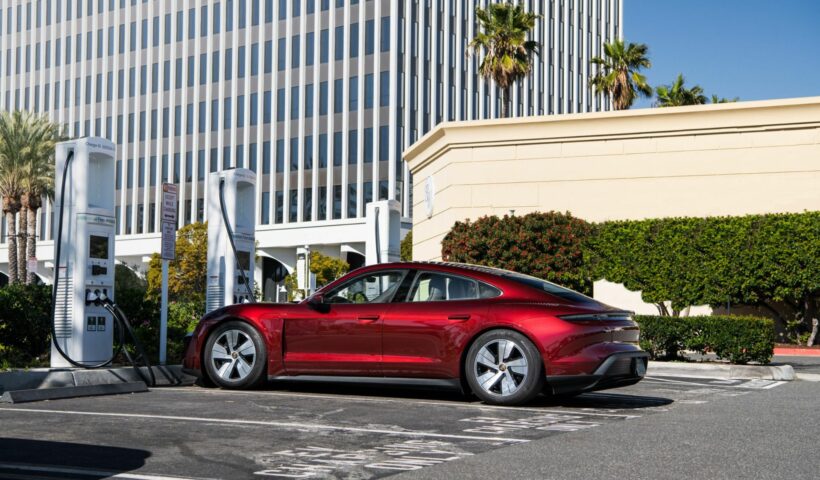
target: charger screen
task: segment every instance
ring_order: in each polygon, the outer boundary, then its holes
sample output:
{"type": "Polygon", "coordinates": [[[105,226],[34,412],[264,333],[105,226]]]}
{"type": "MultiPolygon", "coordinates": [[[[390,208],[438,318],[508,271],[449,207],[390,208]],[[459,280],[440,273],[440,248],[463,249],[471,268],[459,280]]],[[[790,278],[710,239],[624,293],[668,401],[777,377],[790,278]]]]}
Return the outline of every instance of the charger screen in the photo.
{"type": "Polygon", "coordinates": [[[238,263],[237,265],[240,269],[248,271],[250,268],[250,252],[247,251],[237,250],[236,254],[238,263]]]}
{"type": "Polygon", "coordinates": [[[102,236],[90,235],[89,258],[100,259],[108,259],[109,245],[109,236],[102,236]]]}

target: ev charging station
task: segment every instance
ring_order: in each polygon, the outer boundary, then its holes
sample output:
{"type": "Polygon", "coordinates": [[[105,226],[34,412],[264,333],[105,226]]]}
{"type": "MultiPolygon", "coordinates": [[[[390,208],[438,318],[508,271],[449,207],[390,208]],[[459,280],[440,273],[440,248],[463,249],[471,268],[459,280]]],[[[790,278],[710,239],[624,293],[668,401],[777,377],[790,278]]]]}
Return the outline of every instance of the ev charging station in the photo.
{"type": "Polygon", "coordinates": [[[242,168],[235,168],[209,174],[208,216],[207,286],[206,293],[206,313],[230,304],[254,302],[253,287],[255,256],[255,199],[256,175],[253,171],[242,168]]]}
{"type": "Polygon", "coordinates": [[[62,231],[59,237],[60,258],[55,260],[56,300],[54,304],[54,341],[51,347],[51,367],[59,368],[72,366],[55,345],[76,362],[82,364],[100,364],[113,356],[113,316],[101,304],[87,301],[89,296],[114,298],[115,185],[115,144],[103,138],[90,137],[58,143],[56,149],[55,213],[61,216],[62,231]]]}

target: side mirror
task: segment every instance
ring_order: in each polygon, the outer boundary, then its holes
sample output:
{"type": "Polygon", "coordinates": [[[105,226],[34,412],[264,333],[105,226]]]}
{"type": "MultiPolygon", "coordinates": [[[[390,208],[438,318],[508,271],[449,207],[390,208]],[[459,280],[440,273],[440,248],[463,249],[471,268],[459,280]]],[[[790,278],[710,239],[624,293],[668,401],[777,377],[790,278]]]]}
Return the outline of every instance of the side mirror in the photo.
{"type": "Polygon", "coordinates": [[[322,313],[327,313],[330,309],[330,305],[325,303],[324,295],[320,294],[315,294],[310,297],[307,300],[308,305],[312,308],[322,313]]]}

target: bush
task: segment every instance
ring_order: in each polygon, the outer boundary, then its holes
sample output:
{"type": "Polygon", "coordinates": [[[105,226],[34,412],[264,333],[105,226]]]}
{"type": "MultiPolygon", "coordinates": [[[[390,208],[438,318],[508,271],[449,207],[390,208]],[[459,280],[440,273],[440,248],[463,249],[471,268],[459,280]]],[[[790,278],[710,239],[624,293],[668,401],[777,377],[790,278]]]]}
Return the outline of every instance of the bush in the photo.
{"type": "Polygon", "coordinates": [[[586,293],[591,293],[592,282],[584,263],[583,247],[593,229],[590,224],[567,213],[549,212],[514,216],[486,216],[474,221],[457,222],[442,241],[442,256],[444,260],[482,265],[510,270],[544,279],[586,293]]]}
{"type": "Polygon", "coordinates": [[[38,366],[48,361],[47,356],[49,352],[51,308],[51,288],[47,285],[10,284],[0,289],[0,363],[4,368],[38,366]]]}
{"type": "Polygon", "coordinates": [[[736,364],[745,364],[749,362],[769,363],[773,354],[775,339],[774,323],[771,319],[747,316],[702,316],[684,317],[650,316],[639,315],[635,317],[641,328],[640,346],[654,359],[673,359],[680,358],[679,351],[689,350],[704,354],[711,352],[716,354],[720,359],[724,359],[736,364]]]}

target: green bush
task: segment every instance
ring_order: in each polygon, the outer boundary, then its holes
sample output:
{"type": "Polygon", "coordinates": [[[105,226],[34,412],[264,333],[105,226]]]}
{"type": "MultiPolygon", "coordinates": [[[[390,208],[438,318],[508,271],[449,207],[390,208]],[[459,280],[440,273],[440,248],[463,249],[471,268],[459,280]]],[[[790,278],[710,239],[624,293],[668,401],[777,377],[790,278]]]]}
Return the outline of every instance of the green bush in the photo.
{"type": "Polygon", "coordinates": [[[49,350],[51,307],[51,286],[40,285],[10,284],[0,289],[0,364],[4,368],[38,366],[45,364],[49,350]]]}
{"type": "Polygon", "coordinates": [[[515,216],[486,216],[473,221],[457,222],[442,241],[442,258],[446,261],[469,263],[511,270],[543,279],[586,293],[591,293],[592,283],[584,262],[582,247],[591,233],[592,225],[567,213],[547,212],[515,216]]]}
{"type": "Polygon", "coordinates": [[[720,359],[724,359],[736,364],[745,364],[749,362],[769,363],[773,354],[775,339],[774,323],[771,319],[747,316],[702,316],[684,317],[650,316],[640,315],[635,317],[641,328],[640,346],[654,359],[673,359],[680,358],[680,350],[691,350],[702,354],[715,353],[720,359]]]}

